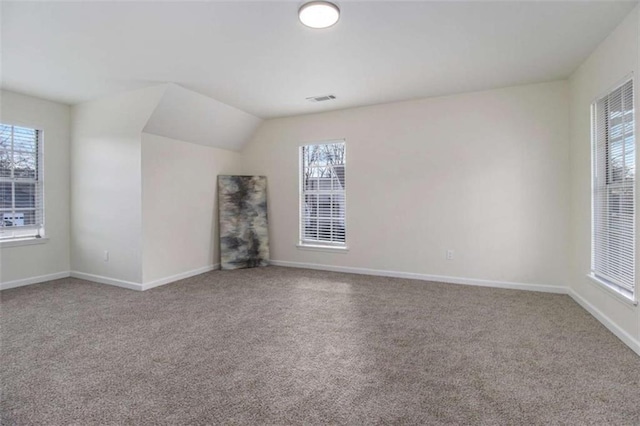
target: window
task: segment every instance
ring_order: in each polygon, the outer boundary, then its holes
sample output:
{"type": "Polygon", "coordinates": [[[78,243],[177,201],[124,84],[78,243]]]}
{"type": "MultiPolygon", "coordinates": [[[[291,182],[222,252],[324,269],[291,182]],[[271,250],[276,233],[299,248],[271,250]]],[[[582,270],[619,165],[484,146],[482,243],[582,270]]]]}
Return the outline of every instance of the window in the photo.
{"type": "Polygon", "coordinates": [[[631,299],[635,298],[635,135],[633,81],[629,80],[593,104],[593,183],[592,210],[593,214],[592,247],[592,276],[631,299]]]}
{"type": "Polygon", "coordinates": [[[300,244],[305,245],[345,246],[346,236],[345,160],[345,142],[331,142],[300,147],[301,173],[300,244]]]}
{"type": "Polygon", "coordinates": [[[0,241],[10,239],[38,236],[42,236],[44,231],[42,166],[41,168],[42,132],[38,130],[24,127],[0,124],[0,241]]]}

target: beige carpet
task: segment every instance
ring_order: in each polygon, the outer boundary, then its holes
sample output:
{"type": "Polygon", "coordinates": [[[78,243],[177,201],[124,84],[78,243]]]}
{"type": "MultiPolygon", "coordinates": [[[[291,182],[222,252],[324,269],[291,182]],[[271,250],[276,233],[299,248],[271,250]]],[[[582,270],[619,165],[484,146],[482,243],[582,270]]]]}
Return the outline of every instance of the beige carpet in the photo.
{"type": "Polygon", "coordinates": [[[2,424],[40,425],[141,424],[541,424],[640,424],[640,358],[567,296],[275,267],[248,270],[216,271],[142,293],[70,278],[1,292],[2,424]]]}

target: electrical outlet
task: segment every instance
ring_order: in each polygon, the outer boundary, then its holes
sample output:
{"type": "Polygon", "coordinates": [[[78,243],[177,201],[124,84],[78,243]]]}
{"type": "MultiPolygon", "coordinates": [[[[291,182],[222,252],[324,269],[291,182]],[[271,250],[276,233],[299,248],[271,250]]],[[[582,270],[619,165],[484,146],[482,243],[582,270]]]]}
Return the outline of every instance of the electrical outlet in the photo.
{"type": "Polygon", "coordinates": [[[448,249],[446,252],[446,259],[449,260],[453,260],[454,258],[454,250],[452,249],[448,249]]]}
{"type": "Polygon", "coordinates": [[[109,251],[105,250],[103,254],[103,260],[106,262],[110,261],[109,260],[109,251]]]}

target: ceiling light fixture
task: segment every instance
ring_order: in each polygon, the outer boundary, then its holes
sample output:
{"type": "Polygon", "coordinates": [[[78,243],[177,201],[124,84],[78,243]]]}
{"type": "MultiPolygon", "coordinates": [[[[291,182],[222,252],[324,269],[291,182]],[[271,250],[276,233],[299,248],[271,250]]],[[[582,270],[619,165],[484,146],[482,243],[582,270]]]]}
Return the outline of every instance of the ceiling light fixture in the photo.
{"type": "Polygon", "coordinates": [[[335,4],[325,1],[311,1],[301,6],[299,10],[299,20],[305,25],[311,28],[320,29],[329,27],[333,25],[339,20],[340,10],[335,4]]]}

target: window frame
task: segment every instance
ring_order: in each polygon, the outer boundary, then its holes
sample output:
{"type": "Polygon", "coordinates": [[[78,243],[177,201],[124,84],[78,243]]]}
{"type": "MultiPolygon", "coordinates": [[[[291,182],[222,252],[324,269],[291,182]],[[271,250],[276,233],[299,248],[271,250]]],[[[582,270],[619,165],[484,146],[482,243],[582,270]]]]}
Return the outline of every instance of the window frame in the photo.
{"type": "MultiPolygon", "coordinates": [[[[44,196],[45,192],[44,171],[44,131],[41,127],[23,123],[1,122],[0,125],[11,127],[13,140],[14,127],[26,128],[37,132],[36,151],[36,174],[35,178],[0,177],[0,182],[12,182],[13,213],[17,210],[15,206],[15,183],[26,183],[35,185],[35,208],[18,209],[20,210],[33,210],[37,221],[39,216],[41,224],[16,226],[10,227],[0,227],[0,247],[9,247],[26,244],[31,244],[31,241],[37,239],[37,243],[49,241],[45,234],[45,201],[44,196]]],[[[21,152],[14,149],[12,140],[11,152],[12,158],[16,151],[21,152]]],[[[0,212],[0,217],[4,212],[0,212]]]]}
{"type": "MultiPolygon", "coordinates": [[[[334,140],[329,140],[299,144],[298,151],[298,157],[299,165],[298,169],[299,177],[299,193],[298,204],[299,208],[298,223],[298,242],[297,247],[301,249],[307,249],[323,251],[340,251],[344,252],[348,251],[347,242],[347,206],[346,183],[346,168],[347,146],[345,139],[338,139],[334,140]],[[305,167],[304,158],[304,148],[312,146],[325,145],[331,145],[334,144],[344,144],[344,163],[343,161],[345,187],[341,190],[328,190],[326,193],[342,195],[344,201],[343,210],[344,214],[342,215],[344,223],[344,241],[327,241],[310,239],[305,237],[304,229],[305,225],[305,195],[309,194],[309,190],[306,190],[304,186],[305,167]]],[[[316,192],[321,190],[314,190],[316,192]]]]}
{"type": "MultiPolygon", "coordinates": [[[[623,300],[636,305],[638,292],[636,283],[637,247],[636,229],[637,213],[637,181],[635,173],[637,162],[637,148],[636,90],[634,75],[629,74],[617,84],[595,99],[591,104],[591,262],[588,276],[593,281],[623,300]],[[599,140],[599,126],[603,124],[599,122],[599,104],[609,102],[608,98],[619,90],[623,92],[619,95],[624,98],[624,87],[631,82],[631,98],[633,103],[632,116],[633,122],[631,128],[633,135],[633,161],[634,175],[630,186],[633,194],[632,201],[633,213],[631,221],[632,227],[631,260],[632,264],[630,267],[633,277],[632,291],[622,285],[602,271],[597,271],[596,260],[598,256],[597,230],[599,222],[604,220],[597,215],[598,204],[603,204],[608,213],[602,213],[606,218],[612,216],[609,212],[612,202],[608,200],[609,191],[624,189],[624,179],[617,179],[612,181],[611,172],[612,167],[611,142],[608,113],[604,114],[606,130],[604,131],[605,141],[599,140]],[[598,161],[602,143],[604,143],[604,164],[598,161]],[[603,200],[604,195],[600,194],[603,190],[607,195],[607,200],[603,200]],[[598,181],[602,178],[604,172],[604,184],[598,181]]],[[[624,129],[623,129],[622,148],[626,152],[624,129]]],[[[611,233],[609,225],[607,225],[607,236],[611,233]]],[[[605,254],[610,258],[608,250],[605,254]]]]}

